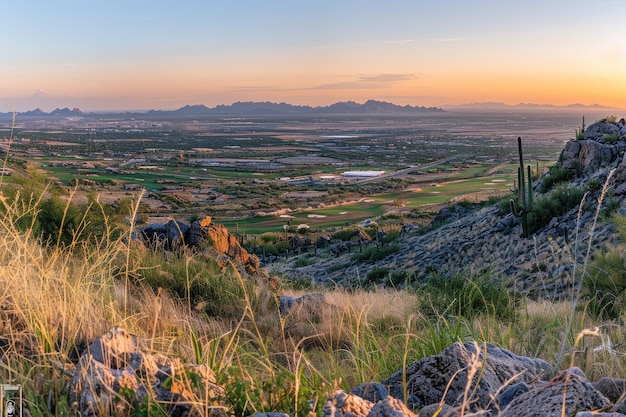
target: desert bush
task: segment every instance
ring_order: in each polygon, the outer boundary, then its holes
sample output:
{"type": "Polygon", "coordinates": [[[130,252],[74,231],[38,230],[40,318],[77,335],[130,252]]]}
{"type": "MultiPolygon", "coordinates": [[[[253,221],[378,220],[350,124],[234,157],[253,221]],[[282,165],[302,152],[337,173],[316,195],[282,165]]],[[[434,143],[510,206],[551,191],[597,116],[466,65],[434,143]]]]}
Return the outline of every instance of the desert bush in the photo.
{"type": "Polygon", "coordinates": [[[70,244],[78,233],[83,216],[80,208],[70,201],[66,202],[55,196],[42,201],[39,205],[39,212],[37,216],[37,224],[36,228],[40,233],[43,240],[53,242],[60,242],[67,245],[70,244]]]}
{"type": "Polygon", "coordinates": [[[213,259],[206,259],[203,255],[194,253],[184,248],[180,249],[165,261],[162,253],[158,250],[148,250],[140,253],[136,260],[137,267],[136,280],[146,284],[156,292],[162,290],[167,291],[185,302],[190,311],[201,311],[209,316],[230,319],[237,319],[241,317],[246,306],[248,296],[253,297],[254,292],[250,282],[242,279],[235,268],[230,266],[223,271],[213,259]]]}
{"type": "Polygon", "coordinates": [[[395,228],[391,228],[387,231],[385,233],[382,239],[382,243],[384,244],[388,244],[392,242],[400,236],[401,228],[399,227],[393,227],[395,228]]]}
{"type": "Polygon", "coordinates": [[[618,142],[621,137],[622,136],[618,133],[616,134],[610,134],[605,135],[601,138],[601,142],[610,144],[614,144],[618,142]]]}
{"type": "Polygon", "coordinates": [[[516,309],[520,300],[519,296],[509,293],[501,283],[487,274],[470,277],[459,274],[455,274],[451,276],[435,275],[424,285],[417,289],[420,300],[420,310],[429,317],[437,317],[441,315],[449,315],[462,317],[470,319],[482,314],[486,314],[497,318],[510,320],[514,318],[516,309]]]}
{"type": "Polygon", "coordinates": [[[354,227],[349,227],[351,228],[346,228],[338,231],[332,234],[331,239],[335,239],[343,241],[350,241],[357,229],[354,227]]]}
{"type": "Polygon", "coordinates": [[[614,246],[605,248],[595,252],[583,281],[584,294],[587,300],[585,306],[593,317],[608,319],[614,319],[619,317],[626,307],[626,243],[626,217],[614,213],[612,220],[620,234],[620,243],[614,246]]]}
{"type": "MultiPolygon", "coordinates": [[[[283,239],[279,235],[267,234],[263,234],[258,245],[253,248],[256,254],[263,254],[269,256],[275,256],[284,255],[290,248],[289,242],[283,239]]],[[[251,244],[249,241],[246,245],[246,249],[252,250],[251,244]]]]}
{"type": "Polygon", "coordinates": [[[366,275],[363,283],[365,287],[367,287],[377,283],[381,283],[385,281],[390,273],[390,268],[386,267],[377,267],[371,268],[366,275]]]}
{"type": "Polygon", "coordinates": [[[294,267],[299,268],[311,265],[315,263],[310,257],[306,256],[299,256],[294,263],[294,267]]]}
{"type": "Polygon", "coordinates": [[[542,192],[545,193],[554,188],[557,184],[569,181],[573,176],[573,172],[555,165],[550,168],[548,174],[543,177],[542,182],[542,192]]]}
{"type": "Polygon", "coordinates": [[[374,245],[367,246],[363,251],[359,253],[355,253],[352,258],[353,260],[362,262],[367,261],[372,261],[374,262],[379,261],[394,253],[398,253],[400,249],[399,245],[393,244],[391,245],[383,246],[379,247],[374,245]]]}
{"type": "Polygon", "coordinates": [[[617,119],[618,118],[614,115],[610,115],[603,118],[598,121],[600,123],[616,123],[617,119]]]}
{"type": "Polygon", "coordinates": [[[610,189],[606,194],[605,202],[602,213],[604,219],[610,218],[618,211],[621,206],[620,199],[615,197],[614,189],[610,189]]]}
{"type": "Polygon", "coordinates": [[[550,222],[555,217],[563,215],[580,203],[586,191],[577,187],[569,187],[565,185],[560,185],[547,194],[537,196],[534,200],[532,210],[528,215],[529,233],[533,233],[550,222]]]}
{"type": "Polygon", "coordinates": [[[350,264],[340,263],[333,263],[326,268],[326,272],[330,273],[342,270],[348,267],[349,265],[350,264]]]}

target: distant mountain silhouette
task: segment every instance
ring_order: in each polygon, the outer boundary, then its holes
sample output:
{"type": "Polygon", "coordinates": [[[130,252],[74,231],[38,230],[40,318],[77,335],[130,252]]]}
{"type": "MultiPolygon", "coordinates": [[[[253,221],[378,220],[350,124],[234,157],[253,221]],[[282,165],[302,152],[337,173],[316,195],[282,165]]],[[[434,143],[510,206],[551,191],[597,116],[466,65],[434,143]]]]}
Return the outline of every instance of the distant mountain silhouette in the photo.
{"type": "Polygon", "coordinates": [[[480,102],[478,103],[470,103],[458,105],[451,105],[443,106],[445,110],[480,110],[482,111],[487,110],[496,111],[501,110],[506,111],[515,110],[599,110],[613,110],[616,108],[597,104],[587,105],[578,103],[560,106],[549,104],[521,103],[514,105],[510,105],[500,102],[480,102]]]}
{"type": "MultiPolygon", "coordinates": [[[[296,115],[400,115],[442,113],[449,111],[544,111],[548,110],[561,111],[600,110],[615,110],[615,108],[595,104],[591,105],[575,104],[560,106],[545,104],[522,103],[511,105],[499,102],[486,102],[444,106],[443,108],[405,105],[401,106],[388,102],[373,100],[369,100],[362,104],[352,101],[339,102],[326,106],[313,107],[306,105],[294,105],[285,103],[263,102],[236,102],[230,105],[220,105],[210,108],[202,104],[187,105],[175,110],[152,110],[145,112],[111,112],[106,114],[113,115],[119,114],[128,117],[154,116],[167,117],[199,117],[207,116],[296,115]]],[[[47,112],[39,108],[29,111],[17,113],[17,117],[38,117],[42,118],[55,117],[68,117],[96,115],[103,115],[99,112],[84,113],[78,108],[70,109],[66,107],[47,112]]],[[[10,120],[13,113],[0,113],[0,120],[10,120]]]]}
{"type": "MultiPolygon", "coordinates": [[[[62,109],[58,108],[50,112],[45,112],[39,108],[29,111],[16,113],[18,117],[63,117],[82,116],[84,113],[80,109],[76,108],[70,109],[66,107],[62,109]]],[[[11,116],[11,113],[0,113],[0,115],[5,116],[11,116]]]]}
{"type": "Polygon", "coordinates": [[[200,116],[205,115],[260,115],[319,114],[385,114],[439,112],[444,112],[442,108],[431,107],[400,106],[386,102],[370,100],[363,104],[360,104],[352,101],[336,103],[328,106],[317,107],[293,105],[285,103],[261,102],[236,102],[231,105],[219,105],[213,108],[209,108],[203,105],[187,105],[179,109],[170,111],[158,110],[152,110],[146,113],[152,115],[200,116]]]}

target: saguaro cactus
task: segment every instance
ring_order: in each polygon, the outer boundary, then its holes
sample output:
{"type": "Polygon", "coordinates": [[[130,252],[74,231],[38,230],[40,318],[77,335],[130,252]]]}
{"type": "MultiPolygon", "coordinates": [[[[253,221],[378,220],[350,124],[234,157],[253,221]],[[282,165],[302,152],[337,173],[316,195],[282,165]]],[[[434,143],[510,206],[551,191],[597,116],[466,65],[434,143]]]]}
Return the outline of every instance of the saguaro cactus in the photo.
{"type": "Polygon", "coordinates": [[[521,137],[518,137],[518,142],[519,164],[518,171],[518,201],[516,206],[515,201],[511,198],[510,203],[511,213],[517,217],[521,217],[523,235],[525,238],[529,237],[528,214],[532,209],[533,198],[532,187],[532,178],[530,164],[527,168],[527,182],[525,177],[521,137]]]}

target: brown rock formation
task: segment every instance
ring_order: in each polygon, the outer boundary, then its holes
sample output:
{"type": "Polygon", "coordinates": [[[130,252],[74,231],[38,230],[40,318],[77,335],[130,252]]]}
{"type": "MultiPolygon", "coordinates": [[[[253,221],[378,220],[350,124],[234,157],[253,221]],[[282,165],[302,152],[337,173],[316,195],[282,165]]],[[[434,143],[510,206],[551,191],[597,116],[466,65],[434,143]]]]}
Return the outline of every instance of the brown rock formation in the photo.
{"type": "Polygon", "coordinates": [[[176,249],[182,244],[192,248],[204,250],[205,254],[216,260],[224,268],[231,260],[237,265],[243,266],[246,272],[252,274],[259,270],[260,260],[255,255],[251,255],[242,247],[234,236],[228,232],[225,226],[212,222],[210,216],[205,216],[194,221],[190,225],[184,222],[172,220],[165,224],[154,224],[141,229],[138,234],[142,241],[162,247],[167,250],[176,249]]]}
{"type": "Polygon", "coordinates": [[[207,216],[192,223],[189,232],[189,242],[190,246],[201,246],[209,256],[213,255],[217,259],[225,255],[231,260],[244,266],[247,273],[253,273],[257,271],[260,265],[260,261],[257,256],[249,254],[239,243],[235,237],[222,224],[212,223],[211,218],[207,216]]]}

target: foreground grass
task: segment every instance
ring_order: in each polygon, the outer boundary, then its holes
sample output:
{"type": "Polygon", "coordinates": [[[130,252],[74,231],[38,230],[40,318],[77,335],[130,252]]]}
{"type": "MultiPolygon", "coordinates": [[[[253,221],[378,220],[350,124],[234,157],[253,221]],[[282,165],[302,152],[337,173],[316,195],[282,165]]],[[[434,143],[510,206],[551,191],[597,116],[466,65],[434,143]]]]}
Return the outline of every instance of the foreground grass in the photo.
{"type": "Polygon", "coordinates": [[[626,378],[625,358],[609,348],[626,342],[622,322],[600,322],[588,315],[583,305],[572,314],[570,303],[552,303],[523,300],[515,305],[514,314],[500,315],[489,307],[490,301],[478,290],[478,299],[485,300],[485,311],[466,316],[445,306],[436,309],[422,291],[379,289],[368,290],[313,289],[324,293],[328,303],[319,308],[300,310],[283,317],[278,312],[278,295],[299,295],[288,285],[261,277],[254,280],[242,277],[232,265],[222,269],[202,255],[188,251],[170,252],[155,251],[132,242],[134,212],[129,213],[130,225],[116,225],[104,218],[104,234],[92,235],[86,222],[76,226],[71,242],[42,241],[31,226],[38,215],[38,199],[0,199],[0,380],[23,385],[32,415],[68,415],[72,406],[67,400],[71,378],[59,370],[59,364],[74,362],[89,343],[117,324],[138,336],[150,351],[181,358],[188,363],[206,363],[215,373],[228,394],[219,401],[236,417],[260,411],[282,411],[305,416],[313,403],[315,413],[321,413],[325,397],[338,388],[348,390],[361,383],[381,380],[415,360],[438,353],[453,342],[471,340],[493,343],[517,353],[556,363],[564,339],[566,348],[563,366],[578,365],[592,380],[605,376],[626,378]],[[586,329],[599,327],[598,335],[575,340],[586,329]]]}

